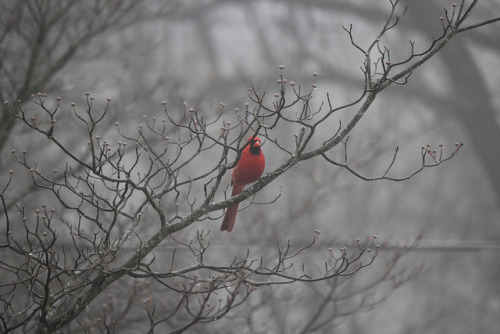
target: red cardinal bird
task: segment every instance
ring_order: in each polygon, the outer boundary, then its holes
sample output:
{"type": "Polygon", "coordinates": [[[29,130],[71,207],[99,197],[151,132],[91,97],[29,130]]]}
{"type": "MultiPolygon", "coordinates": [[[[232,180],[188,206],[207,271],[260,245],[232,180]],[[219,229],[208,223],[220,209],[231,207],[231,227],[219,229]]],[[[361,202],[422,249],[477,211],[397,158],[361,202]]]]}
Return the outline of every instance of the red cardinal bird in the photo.
{"type": "MultiPolygon", "coordinates": [[[[241,193],[244,189],[244,185],[254,182],[260,178],[265,168],[265,159],[261,149],[261,140],[257,137],[252,136],[248,140],[249,144],[244,148],[241,154],[241,157],[236,166],[232,172],[232,178],[233,188],[231,197],[241,193]]],[[[225,214],[221,227],[221,231],[227,230],[230,233],[233,229],[239,204],[238,202],[228,208],[225,214]]]]}

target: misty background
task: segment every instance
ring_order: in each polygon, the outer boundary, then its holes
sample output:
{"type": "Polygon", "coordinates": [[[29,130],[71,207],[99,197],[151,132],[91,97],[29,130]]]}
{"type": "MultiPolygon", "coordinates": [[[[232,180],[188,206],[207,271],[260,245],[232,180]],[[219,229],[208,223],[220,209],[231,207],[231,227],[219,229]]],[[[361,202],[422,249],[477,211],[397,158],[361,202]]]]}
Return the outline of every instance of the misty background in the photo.
{"type": "MultiPolygon", "coordinates": [[[[402,178],[420,167],[422,146],[429,144],[437,150],[442,142],[444,153],[455,151],[455,143],[464,143],[457,156],[439,167],[427,169],[405,182],[366,182],[319,159],[303,163],[259,193],[257,199],[262,202],[279,199],[272,204],[253,206],[239,214],[234,232],[230,235],[218,232],[220,220],[204,221],[189,227],[187,233],[200,229],[211,230],[212,246],[218,251],[236,255],[259,243],[263,235],[273,237],[270,243],[309,240],[315,229],[321,230],[320,243],[326,248],[376,234],[387,245],[409,245],[421,234],[421,244],[397,265],[402,270],[423,267],[418,278],[397,289],[378,307],[340,318],[336,331],[340,333],[364,333],[374,330],[390,333],[496,333],[500,327],[500,204],[500,114],[500,43],[498,37],[499,23],[458,35],[437,56],[413,73],[407,85],[394,86],[380,94],[371,109],[351,135],[347,146],[350,165],[366,177],[376,177],[383,173],[391,161],[395,147],[399,147],[399,155],[391,175],[402,178]]],[[[352,25],[356,43],[365,45],[373,40],[389,15],[389,1],[230,1],[184,1],[172,7],[172,11],[156,19],[105,32],[80,49],[72,60],[53,77],[42,90],[51,98],[61,96],[68,111],[70,102],[83,103],[87,91],[103,104],[107,96],[113,99],[110,127],[119,119],[120,127],[134,129],[142,122],[143,115],[162,117],[161,101],[166,100],[171,110],[184,110],[184,100],[208,120],[217,114],[220,100],[227,104],[224,120],[237,121],[233,110],[249,102],[247,88],[253,86],[271,96],[278,91],[279,65],[285,65],[284,76],[306,87],[310,86],[315,71],[318,88],[313,101],[318,108],[329,93],[335,105],[346,104],[361,93],[363,81],[361,66],[365,57],[351,45],[348,34],[341,27],[352,25]]],[[[415,41],[416,50],[424,50],[441,31],[442,7],[450,8],[450,0],[404,1],[409,9],[398,26],[381,41],[391,50],[392,59],[404,58],[410,51],[409,40],[415,41]]],[[[269,310],[275,324],[261,324],[256,332],[292,333],[297,320],[314,306],[314,294],[321,292],[301,287],[290,303],[279,304],[269,310]]],[[[17,124],[3,149],[1,163],[3,176],[10,169],[19,169],[9,155],[12,147],[39,152],[33,157],[43,165],[63,169],[64,161],[54,148],[32,140],[21,124],[17,124]]],[[[470,20],[476,22],[500,15],[500,4],[493,0],[479,2],[470,20]]],[[[206,326],[214,330],[226,328],[232,322],[245,327],[242,312],[254,305],[251,298],[250,305],[238,308],[219,321],[206,326]]],[[[263,145],[268,171],[281,164],[280,155],[267,151],[263,145]]],[[[382,266],[392,253],[391,247],[382,251],[373,267],[382,266]]],[[[75,150],[79,150],[79,141],[69,130],[67,141],[75,141],[75,150]]],[[[31,193],[31,203],[44,202],[39,193],[31,193]]],[[[71,120],[63,118],[57,122],[72,128],[71,120]]],[[[25,184],[19,181],[16,191],[23,194],[25,184]]],[[[152,2],[149,6],[162,8],[162,2],[152,2]]],[[[339,114],[338,118],[348,120],[348,115],[339,114]]],[[[343,156],[343,148],[334,153],[343,156]]]]}

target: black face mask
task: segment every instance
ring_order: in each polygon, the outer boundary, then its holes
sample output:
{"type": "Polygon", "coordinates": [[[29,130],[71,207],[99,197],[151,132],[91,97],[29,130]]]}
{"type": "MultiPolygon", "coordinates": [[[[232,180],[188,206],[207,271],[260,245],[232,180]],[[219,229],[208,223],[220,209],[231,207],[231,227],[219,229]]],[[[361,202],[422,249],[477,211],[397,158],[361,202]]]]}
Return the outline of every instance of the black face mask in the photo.
{"type": "Polygon", "coordinates": [[[254,140],[253,140],[250,145],[250,150],[251,154],[258,155],[259,155],[261,150],[260,146],[254,146],[254,144],[258,141],[254,140]]]}

